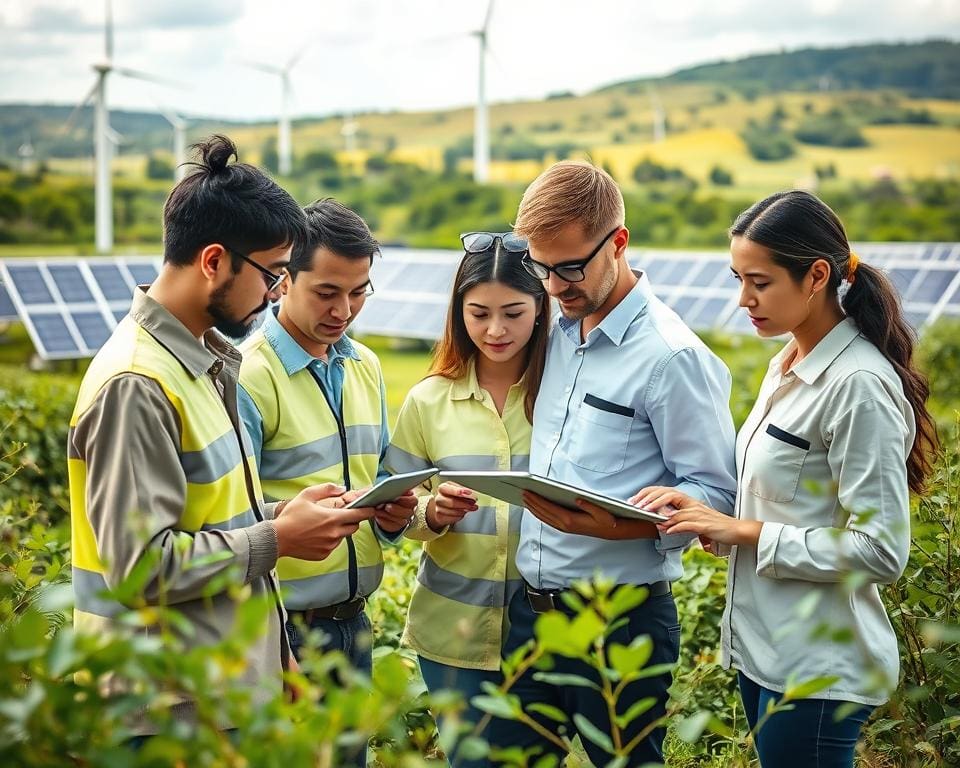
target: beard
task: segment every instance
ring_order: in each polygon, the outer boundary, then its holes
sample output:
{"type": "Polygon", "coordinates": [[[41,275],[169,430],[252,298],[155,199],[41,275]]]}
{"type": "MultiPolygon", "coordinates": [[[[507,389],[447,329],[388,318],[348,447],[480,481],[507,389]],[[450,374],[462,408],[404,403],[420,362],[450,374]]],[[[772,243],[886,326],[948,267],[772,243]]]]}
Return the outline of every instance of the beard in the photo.
{"type": "Polygon", "coordinates": [[[230,280],[211,294],[209,303],[206,310],[214,322],[213,327],[222,334],[232,339],[241,339],[249,333],[259,314],[269,306],[269,299],[265,299],[263,303],[255,310],[239,320],[232,316],[227,305],[227,296],[234,281],[230,280]]]}
{"type": "Polygon", "coordinates": [[[570,301],[583,298],[583,306],[572,309],[566,309],[560,304],[561,313],[570,320],[582,320],[598,311],[605,303],[613,290],[617,280],[617,273],[612,271],[605,274],[595,294],[591,295],[570,285],[566,290],[555,298],[570,301]]]}

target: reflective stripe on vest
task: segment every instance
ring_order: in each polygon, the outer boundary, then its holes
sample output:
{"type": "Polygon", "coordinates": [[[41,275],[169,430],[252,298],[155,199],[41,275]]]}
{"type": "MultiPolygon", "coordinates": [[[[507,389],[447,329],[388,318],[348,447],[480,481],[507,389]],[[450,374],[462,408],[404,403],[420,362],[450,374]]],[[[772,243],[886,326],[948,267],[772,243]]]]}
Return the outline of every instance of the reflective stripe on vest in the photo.
{"type": "MultiPolygon", "coordinates": [[[[454,666],[490,670],[498,668],[506,620],[505,606],[522,583],[514,563],[523,509],[480,494],[477,508],[437,538],[426,540],[404,633],[404,642],[429,659],[454,666]]],[[[488,394],[479,389],[472,366],[466,378],[454,382],[433,376],[414,386],[402,407],[384,464],[391,473],[407,472],[432,466],[450,470],[526,470],[529,465],[530,426],[523,410],[523,387],[512,387],[500,417],[488,394]]],[[[425,485],[434,493],[440,480],[436,476],[425,485]]]]}
{"type": "MultiPolygon", "coordinates": [[[[260,476],[266,500],[290,499],[308,486],[330,482],[340,484],[345,482],[339,415],[330,408],[318,383],[306,368],[290,376],[261,330],[242,343],[241,383],[258,408],[263,424],[260,476]]],[[[315,562],[285,557],[278,560],[277,571],[284,588],[286,605],[295,611],[332,605],[359,595],[367,596],[379,586],[383,571],[382,551],[371,524],[365,524],[348,540],[344,540],[327,559],[315,562]],[[355,594],[350,594],[350,542],[355,550],[355,594]]],[[[345,358],[342,403],[342,423],[348,456],[348,470],[351,489],[374,485],[379,465],[382,429],[381,380],[379,364],[374,354],[358,342],[352,342],[361,359],[345,358]]]]}
{"type": "MultiPolygon", "coordinates": [[[[113,377],[127,373],[142,375],[156,381],[177,413],[181,431],[179,453],[185,480],[185,504],[177,529],[182,531],[227,530],[248,526],[257,522],[248,493],[243,463],[248,463],[257,497],[262,495],[249,443],[244,439],[242,450],[235,429],[211,380],[205,376],[194,379],[175,358],[131,318],[127,317],[93,360],[82,382],[70,423],[71,434],[81,417],[93,403],[104,385],[113,377]]],[[[78,628],[94,631],[104,626],[102,619],[110,619],[125,609],[107,596],[106,566],[101,559],[86,507],[87,468],[85,457],[76,454],[71,438],[68,460],[71,506],[72,567],[75,598],[75,623],[78,628]]]]}

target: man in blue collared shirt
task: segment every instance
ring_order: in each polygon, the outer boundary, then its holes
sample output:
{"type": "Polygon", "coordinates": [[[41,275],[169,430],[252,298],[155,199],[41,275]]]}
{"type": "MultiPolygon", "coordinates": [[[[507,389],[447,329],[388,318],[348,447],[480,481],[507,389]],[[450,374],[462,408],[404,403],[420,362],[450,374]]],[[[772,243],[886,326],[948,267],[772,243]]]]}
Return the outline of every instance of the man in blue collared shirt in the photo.
{"type": "MultiPolygon", "coordinates": [[[[240,346],[244,356],[240,374],[240,412],[251,439],[265,498],[282,500],[321,478],[354,489],[371,485],[383,474],[379,467],[389,441],[382,373],[375,353],[344,335],[372,290],[369,271],[379,247],[361,216],[328,198],[306,206],[307,240],[295,247],[282,288],[283,298],[278,311],[269,313],[265,325],[240,346]]],[[[343,541],[322,564],[282,557],[277,566],[290,618],[287,628],[294,654],[299,658],[305,630],[320,629],[325,639],[323,650],[341,650],[358,669],[372,673],[371,626],[364,610],[366,600],[379,584],[384,569],[380,543],[396,541],[417,505],[409,493],[377,510],[374,521],[343,541]]],[[[363,750],[354,756],[358,764],[366,764],[363,750]]]]}
{"type": "MultiPolygon", "coordinates": [[[[729,409],[730,375],[725,366],[653,292],[645,273],[631,271],[625,256],[630,233],[624,226],[623,197],[610,175],[586,163],[564,162],[549,168],[525,191],[515,230],[530,241],[523,262],[558,302],[561,312],[550,338],[547,363],[536,403],[530,458],[531,472],[625,500],[647,485],[672,485],[723,510],[731,512],[735,495],[734,430],[729,409]]],[[[679,622],[669,583],[682,575],[681,553],[692,537],[661,535],[651,523],[614,518],[587,503],[581,512],[566,509],[528,494],[516,564],[528,586],[510,605],[511,630],[504,653],[508,654],[531,638],[536,614],[554,605],[567,610],[558,593],[599,573],[619,584],[649,585],[650,595],[606,641],[627,645],[638,635],[651,635],[655,650],[648,664],[675,664],[679,650],[679,622]]],[[[580,713],[602,730],[610,730],[606,704],[594,689],[546,684],[527,674],[513,690],[524,703],[545,702],[570,715],[580,713]]],[[[620,714],[644,698],[655,697],[657,704],[622,731],[626,743],[664,714],[670,673],[627,685],[617,707],[620,714]]],[[[494,720],[492,743],[556,749],[527,727],[507,720],[494,720]]],[[[653,728],[630,755],[629,766],[661,761],[665,727],[653,728]]],[[[555,672],[592,676],[587,664],[558,658],[555,672]]],[[[588,738],[581,739],[595,765],[603,765],[611,758],[588,738]]]]}

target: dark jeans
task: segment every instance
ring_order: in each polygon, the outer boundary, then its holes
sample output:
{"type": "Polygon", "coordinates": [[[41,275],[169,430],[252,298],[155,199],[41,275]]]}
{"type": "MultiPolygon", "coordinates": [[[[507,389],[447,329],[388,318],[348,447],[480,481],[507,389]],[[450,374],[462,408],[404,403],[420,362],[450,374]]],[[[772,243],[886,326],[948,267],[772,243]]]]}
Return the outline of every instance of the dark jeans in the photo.
{"type": "MultiPolygon", "coordinates": [[[[679,653],[680,630],[676,606],[671,593],[650,598],[622,618],[621,623],[608,637],[607,644],[627,645],[638,636],[649,635],[653,642],[653,651],[647,666],[676,663],[679,653]]],[[[559,708],[571,719],[570,736],[574,728],[571,717],[578,712],[602,731],[611,733],[607,706],[599,692],[587,687],[554,685],[534,679],[535,670],[529,670],[510,691],[519,697],[525,708],[537,701],[559,708]]],[[[639,680],[626,686],[617,703],[617,714],[622,715],[634,704],[650,696],[656,700],[656,704],[621,731],[623,742],[629,742],[653,722],[664,716],[672,674],[666,674],[639,680]]],[[[518,746],[526,748],[540,745],[543,754],[564,755],[557,747],[523,724],[494,717],[489,730],[491,743],[500,747],[518,746]]],[[[534,636],[533,626],[537,617],[522,590],[510,602],[511,629],[503,652],[506,657],[534,636]]],[[[662,750],[666,729],[662,726],[651,730],[632,752],[626,766],[640,766],[647,762],[663,762],[662,750]]],[[[578,675],[599,683],[599,675],[585,662],[555,655],[552,673],[578,675]]],[[[581,741],[592,762],[599,767],[605,765],[613,758],[581,733],[581,741]]],[[[542,726],[554,733],[558,724],[547,718],[530,713],[542,726]]]]}
{"type": "MultiPolygon", "coordinates": [[[[331,619],[313,617],[310,622],[304,622],[304,612],[289,611],[286,629],[294,656],[299,662],[306,639],[303,635],[304,631],[320,630],[324,636],[318,649],[323,652],[336,651],[343,652],[353,667],[372,677],[372,643],[373,639],[371,623],[364,611],[352,619],[342,621],[331,619]]],[[[359,750],[339,750],[337,765],[366,766],[366,748],[359,750]]]]}
{"type": "MultiPolygon", "coordinates": [[[[793,710],[779,712],[769,717],[761,726],[756,736],[755,744],[761,765],[765,768],[852,768],[856,743],[861,729],[874,708],[864,705],[837,723],[835,716],[837,709],[848,702],[834,700],[804,699],[792,702],[793,710]]],[[[768,689],[754,682],[741,672],[738,676],[741,695],[749,725],[752,730],[767,711],[768,704],[782,699],[782,694],[768,689]]]]}
{"type": "Polygon", "coordinates": [[[314,617],[310,622],[304,622],[304,612],[290,611],[286,627],[292,650],[298,661],[301,657],[301,651],[306,639],[301,628],[303,625],[308,633],[312,630],[320,630],[324,636],[319,650],[325,653],[331,651],[342,651],[353,667],[369,676],[372,672],[372,643],[373,639],[371,623],[366,613],[362,612],[353,619],[342,621],[331,619],[314,617]]]}
{"type": "MultiPolygon", "coordinates": [[[[469,703],[473,697],[484,693],[481,684],[487,681],[499,686],[503,680],[499,670],[491,671],[455,667],[430,660],[422,657],[418,657],[421,674],[427,687],[431,694],[441,690],[450,690],[460,692],[467,706],[462,716],[465,723],[475,726],[486,714],[469,703]]],[[[455,768],[482,768],[490,763],[486,760],[474,761],[458,758],[455,748],[450,756],[451,765],[455,768]]],[[[489,735],[488,728],[478,734],[484,739],[489,735]]],[[[443,726],[442,720],[438,718],[437,722],[438,728],[443,726]]]]}

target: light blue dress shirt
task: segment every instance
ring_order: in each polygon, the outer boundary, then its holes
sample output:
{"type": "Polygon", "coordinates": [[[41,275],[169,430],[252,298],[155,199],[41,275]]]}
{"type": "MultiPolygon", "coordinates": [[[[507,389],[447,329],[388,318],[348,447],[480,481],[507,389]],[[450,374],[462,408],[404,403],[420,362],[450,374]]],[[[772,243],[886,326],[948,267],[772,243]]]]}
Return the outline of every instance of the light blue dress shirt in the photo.
{"type": "MultiPolygon", "coordinates": [[[[344,362],[346,358],[360,359],[349,338],[345,334],[335,344],[328,347],[327,361],[313,357],[284,329],[277,318],[278,307],[270,310],[262,327],[265,338],[276,353],[286,372],[290,376],[308,367],[316,374],[327,400],[334,403],[337,410],[336,415],[339,421],[341,412],[344,378],[344,362]]],[[[239,410],[241,418],[251,439],[258,468],[260,467],[263,438],[262,417],[255,403],[241,385],[239,389],[239,410]]],[[[377,477],[378,481],[390,475],[383,470],[383,460],[389,441],[389,432],[386,405],[383,395],[385,388],[382,378],[380,383],[382,418],[380,465],[377,477]]]]}
{"type": "MultiPolygon", "coordinates": [[[[624,500],[649,485],[673,486],[723,512],[732,513],[735,494],[735,433],[729,406],[731,379],[728,369],[672,311],[652,293],[647,276],[641,273],[634,289],[580,342],[581,322],[559,317],[552,328],[546,366],[535,407],[530,458],[530,472],[624,500]]],[[[573,580],[590,578],[599,572],[620,584],[639,584],[678,579],[682,574],[681,551],[694,537],[677,533],[654,539],[614,541],[560,532],[524,511],[516,564],[525,580],[538,589],[568,588],[573,580]]]]}

